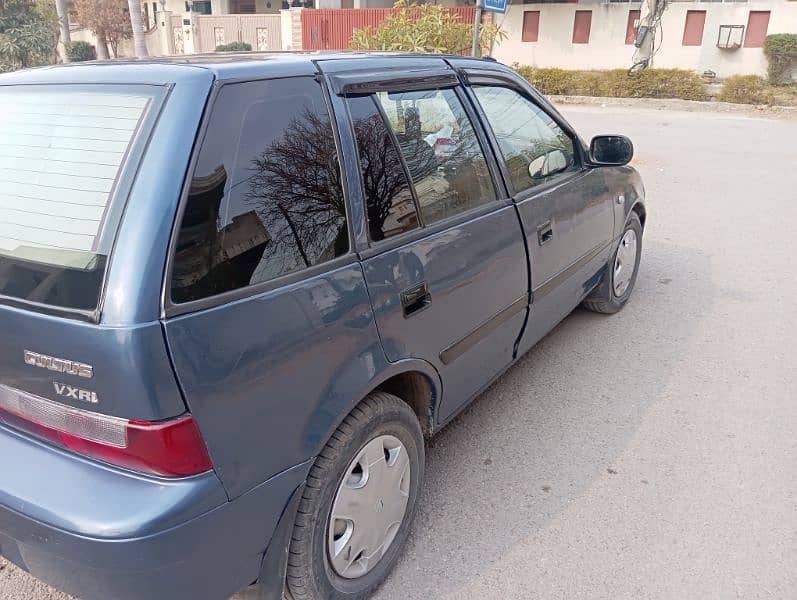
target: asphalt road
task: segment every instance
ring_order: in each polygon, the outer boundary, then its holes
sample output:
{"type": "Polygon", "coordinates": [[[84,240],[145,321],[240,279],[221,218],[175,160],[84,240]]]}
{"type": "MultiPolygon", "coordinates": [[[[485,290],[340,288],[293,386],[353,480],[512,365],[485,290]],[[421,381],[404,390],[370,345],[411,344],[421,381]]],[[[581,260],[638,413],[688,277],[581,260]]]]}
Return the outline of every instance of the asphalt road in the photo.
{"type": "MultiPolygon", "coordinates": [[[[618,315],[606,317],[577,310],[430,443],[421,509],[403,559],[376,597],[380,600],[495,599],[797,599],[797,322],[793,311],[797,296],[797,122],[728,115],[567,106],[562,110],[584,135],[619,132],[632,136],[648,193],[648,224],[644,239],[643,263],[632,302],[618,315]]],[[[7,600],[62,600],[66,598],[7,565],[0,573],[0,598],[7,600]]]]}

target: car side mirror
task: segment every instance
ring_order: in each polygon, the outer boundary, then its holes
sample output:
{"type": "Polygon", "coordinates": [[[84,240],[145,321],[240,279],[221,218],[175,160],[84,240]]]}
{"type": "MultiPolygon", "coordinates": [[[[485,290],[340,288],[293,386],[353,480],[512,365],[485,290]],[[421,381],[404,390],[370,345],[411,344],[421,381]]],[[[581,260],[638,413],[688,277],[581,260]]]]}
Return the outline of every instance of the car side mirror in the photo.
{"type": "Polygon", "coordinates": [[[626,165],[633,157],[633,145],[631,141],[628,137],[620,135],[600,135],[592,138],[590,145],[590,160],[592,164],[600,166],[619,166],[626,165]]]}

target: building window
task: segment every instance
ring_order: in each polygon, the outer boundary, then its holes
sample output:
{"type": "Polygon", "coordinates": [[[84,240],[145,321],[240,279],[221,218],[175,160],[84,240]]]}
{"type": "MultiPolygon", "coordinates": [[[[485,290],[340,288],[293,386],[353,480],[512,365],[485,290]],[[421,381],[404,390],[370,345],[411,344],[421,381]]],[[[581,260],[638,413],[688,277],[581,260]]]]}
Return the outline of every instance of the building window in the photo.
{"type": "Polygon", "coordinates": [[[538,40],[540,15],[540,11],[524,11],[523,18],[522,41],[525,42],[537,42],[538,40]]]}
{"type": "Polygon", "coordinates": [[[585,44],[589,43],[591,24],[592,11],[588,10],[577,10],[575,14],[572,41],[575,44],[585,44]]]}
{"type": "Polygon", "coordinates": [[[254,0],[231,0],[231,9],[234,14],[252,14],[256,13],[256,4],[254,0]]]}
{"type": "Polygon", "coordinates": [[[626,45],[630,45],[634,43],[639,22],[641,15],[641,10],[629,10],[627,23],[625,43],[626,45]]]}
{"type": "Polygon", "coordinates": [[[768,26],[770,15],[770,11],[750,11],[748,21],[744,43],[744,47],[753,48],[759,48],[763,47],[764,40],[767,34],[768,26]]]}
{"type": "Polygon", "coordinates": [[[701,46],[703,35],[706,16],[706,11],[695,11],[691,10],[687,11],[682,42],[682,46],[701,46]]]}
{"type": "Polygon", "coordinates": [[[208,15],[212,14],[212,9],[210,0],[194,0],[192,7],[192,11],[199,14],[208,15]]]}

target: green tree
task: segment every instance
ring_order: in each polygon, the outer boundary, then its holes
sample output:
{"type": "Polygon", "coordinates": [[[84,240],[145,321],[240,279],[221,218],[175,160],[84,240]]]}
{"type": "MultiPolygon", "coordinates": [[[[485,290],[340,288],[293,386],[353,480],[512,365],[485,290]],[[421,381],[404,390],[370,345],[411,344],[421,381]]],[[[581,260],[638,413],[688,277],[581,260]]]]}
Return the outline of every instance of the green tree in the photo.
{"type": "Polygon", "coordinates": [[[0,72],[10,71],[22,68],[51,64],[54,62],[59,33],[57,18],[53,18],[55,11],[43,12],[37,4],[32,4],[26,0],[0,0],[0,72]]]}
{"type": "MultiPolygon", "coordinates": [[[[420,4],[406,0],[398,0],[394,6],[398,11],[385,18],[375,30],[370,26],[354,32],[350,44],[353,49],[457,54],[469,51],[471,47],[473,34],[473,25],[461,21],[460,16],[437,4],[420,4]]],[[[482,54],[489,52],[494,42],[503,40],[508,35],[502,29],[493,23],[485,23],[480,28],[479,43],[482,54]]]]}
{"type": "Polygon", "coordinates": [[[768,61],[768,78],[770,83],[774,85],[782,85],[792,83],[792,71],[797,65],[797,33],[788,34],[784,33],[782,34],[773,34],[766,36],[764,44],[764,53],[768,61]]]}

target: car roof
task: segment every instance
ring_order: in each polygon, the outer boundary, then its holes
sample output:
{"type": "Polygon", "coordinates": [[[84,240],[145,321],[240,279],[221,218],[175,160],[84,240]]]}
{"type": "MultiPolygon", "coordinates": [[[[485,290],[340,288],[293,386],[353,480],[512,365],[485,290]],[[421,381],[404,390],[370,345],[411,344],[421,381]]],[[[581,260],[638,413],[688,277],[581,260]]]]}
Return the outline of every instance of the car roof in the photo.
{"type": "MultiPolygon", "coordinates": [[[[339,51],[293,51],[289,52],[262,52],[216,53],[146,58],[142,59],[118,59],[56,65],[18,71],[0,76],[0,85],[32,83],[69,83],[94,82],[171,83],[194,77],[205,78],[209,75],[220,81],[273,76],[309,75],[317,72],[319,64],[330,61],[337,63],[333,70],[340,70],[344,65],[359,68],[381,66],[401,68],[421,67],[448,59],[464,60],[462,56],[435,54],[419,54],[376,52],[339,51]]],[[[493,59],[467,59],[468,62],[497,65],[493,59]]]]}

